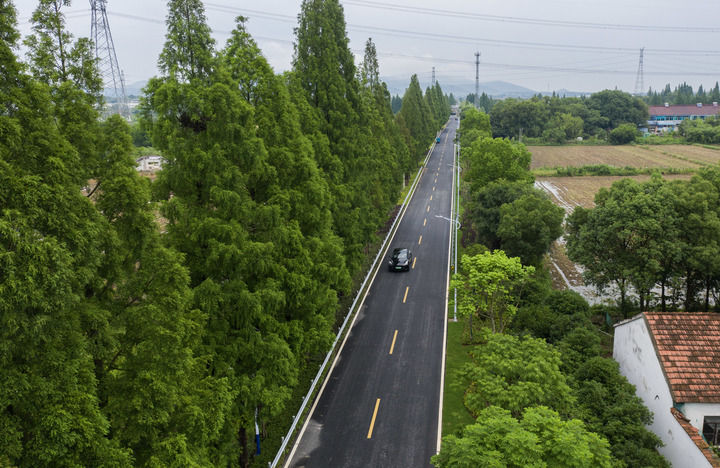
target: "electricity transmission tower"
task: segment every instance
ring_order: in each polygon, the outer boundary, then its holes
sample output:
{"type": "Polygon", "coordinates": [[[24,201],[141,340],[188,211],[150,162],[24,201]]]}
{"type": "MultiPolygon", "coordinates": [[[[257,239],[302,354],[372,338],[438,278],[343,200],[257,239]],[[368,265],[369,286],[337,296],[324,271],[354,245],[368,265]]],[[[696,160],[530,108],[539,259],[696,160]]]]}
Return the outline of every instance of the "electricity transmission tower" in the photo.
{"type": "Polygon", "coordinates": [[[640,49],[639,61],[637,75],[635,84],[634,95],[640,95],[644,94],[644,72],[643,68],[644,52],[644,47],[640,49]]]}
{"type": "Polygon", "coordinates": [[[114,96],[116,100],[115,112],[126,118],[130,116],[125,89],[124,77],[119,66],[111,33],[106,11],[106,6],[107,0],[89,0],[91,7],[91,38],[95,45],[95,53],[98,63],[98,69],[103,79],[104,87],[114,89],[114,96]]]}
{"type": "Polygon", "coordinates": [[[475,62],[476,67],[475,88],[475,93],[474,104],[477,109],[479,106],[479,71],[480,53],[478,50],[475,54],[476,61],[475,62]]]}

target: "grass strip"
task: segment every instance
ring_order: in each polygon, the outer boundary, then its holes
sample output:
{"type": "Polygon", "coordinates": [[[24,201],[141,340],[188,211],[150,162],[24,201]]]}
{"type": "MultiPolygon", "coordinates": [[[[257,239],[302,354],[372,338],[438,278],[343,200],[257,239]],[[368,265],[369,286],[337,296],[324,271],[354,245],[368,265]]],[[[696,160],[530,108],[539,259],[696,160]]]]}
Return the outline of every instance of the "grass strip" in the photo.
{"type": "Polygon", "coordinates": [[[696,168],[655,167],[651,168],[619,167],[603,164],[599,165],[589,165],[577,167],[570,166],[544,167],[537,168],[530,171],[537,177],[562,177],[585,176],[624,176],[649,175],[658,172],[662,174],[691,174],[695,172],[696,168]]]}
{"type": "Polygon", "coordinates": [[[443,396],[443,412],[442,435],[457,434],[466,426],[476,422],[464,405],[464,395],[468,384],[465,379],[461,377],[460,372],[467,363],[472,362],[469,353],[471,346],[463,345],[464,321],[461,320],[457,322],[449,321],[447,331],[447,342],[445,372],[445,384],[443,396]]]}

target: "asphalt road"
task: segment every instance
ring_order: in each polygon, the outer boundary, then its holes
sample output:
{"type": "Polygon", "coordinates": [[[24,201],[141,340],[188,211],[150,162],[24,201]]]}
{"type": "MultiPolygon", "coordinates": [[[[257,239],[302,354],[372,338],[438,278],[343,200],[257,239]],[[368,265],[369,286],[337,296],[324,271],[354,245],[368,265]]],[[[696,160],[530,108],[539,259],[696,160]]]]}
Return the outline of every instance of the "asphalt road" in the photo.
{"type": "Polygon", "coordinates": [[[437,450],[442,368],[444,348],[445,312],[451,222],[438,216],[450,217],[452,189],[453,141],[457,124],[453,116],[429,159],[415,193],[389,247],[408,247],[413,251],[414,263],[409,272],[389,272],[386,259],[376,276],[319,398],[286,466],[295,468],[312,467],[430,467],[430,458],[437,450]]]}

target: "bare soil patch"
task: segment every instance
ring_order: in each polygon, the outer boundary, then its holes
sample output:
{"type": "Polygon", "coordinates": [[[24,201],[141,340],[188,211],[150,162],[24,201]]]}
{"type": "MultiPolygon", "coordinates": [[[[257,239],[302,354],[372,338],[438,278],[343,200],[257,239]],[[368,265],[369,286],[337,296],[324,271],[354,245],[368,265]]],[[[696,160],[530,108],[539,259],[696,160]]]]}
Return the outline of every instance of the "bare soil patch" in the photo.
{"type": "MultiPolygon", "coordinates": [[[[650,175],[640,175],[638,176],[625,177],[619,176],[589,176],[567,177],[540,177],[536,179],[536,186],[544,190],[548,193],[555,204],[562,207],[569,213],[576,206],[582,206],[586,208],[592,208],[594,205],[594,195],[602,188],[608,188],[615,182],[622,179],[627,178],[633,179],[639,181],[645,181],[650,179],[650,175]]],[[[683,174],[679,175],[664,175],[665,180],[675,180],[677,179],[688,180],[693,176],[689,174],[683,174]]]]}
{"type": "Polygon", "coordinates": [[[684,159],[693,163],[705,165],[715,165],[720,163],[720,149],[712,149],[705,147],[693,145],[649,145],[644,147],[654,152],[668,155],[677,159],[684,159]]]}
{"type": "Polygon", "coordinates": [[[527,146],[528,150],[532,153],[531,169],[561,167],[578,167],[603,164],[616,167],[653,168],[659,168],[696,169],[720,160],[720,151],[695,146],[677,145],[669,145],[657,146],[648,145],[644,146],[527,146]]]}

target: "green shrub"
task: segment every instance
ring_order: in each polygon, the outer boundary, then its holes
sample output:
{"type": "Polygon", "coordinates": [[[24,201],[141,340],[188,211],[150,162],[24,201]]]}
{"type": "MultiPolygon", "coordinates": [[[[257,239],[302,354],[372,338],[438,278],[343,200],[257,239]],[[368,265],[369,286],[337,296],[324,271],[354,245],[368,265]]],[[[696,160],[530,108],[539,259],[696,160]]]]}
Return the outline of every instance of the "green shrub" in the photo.
{"type": "Polygon", "coordinates": [[[609,140],[611,144],[616,145],[626,144],[632,142],[641,134],[634,124],[625,123],[620,125],[616,128],[611,131],[609,135],[609,140]]]}

